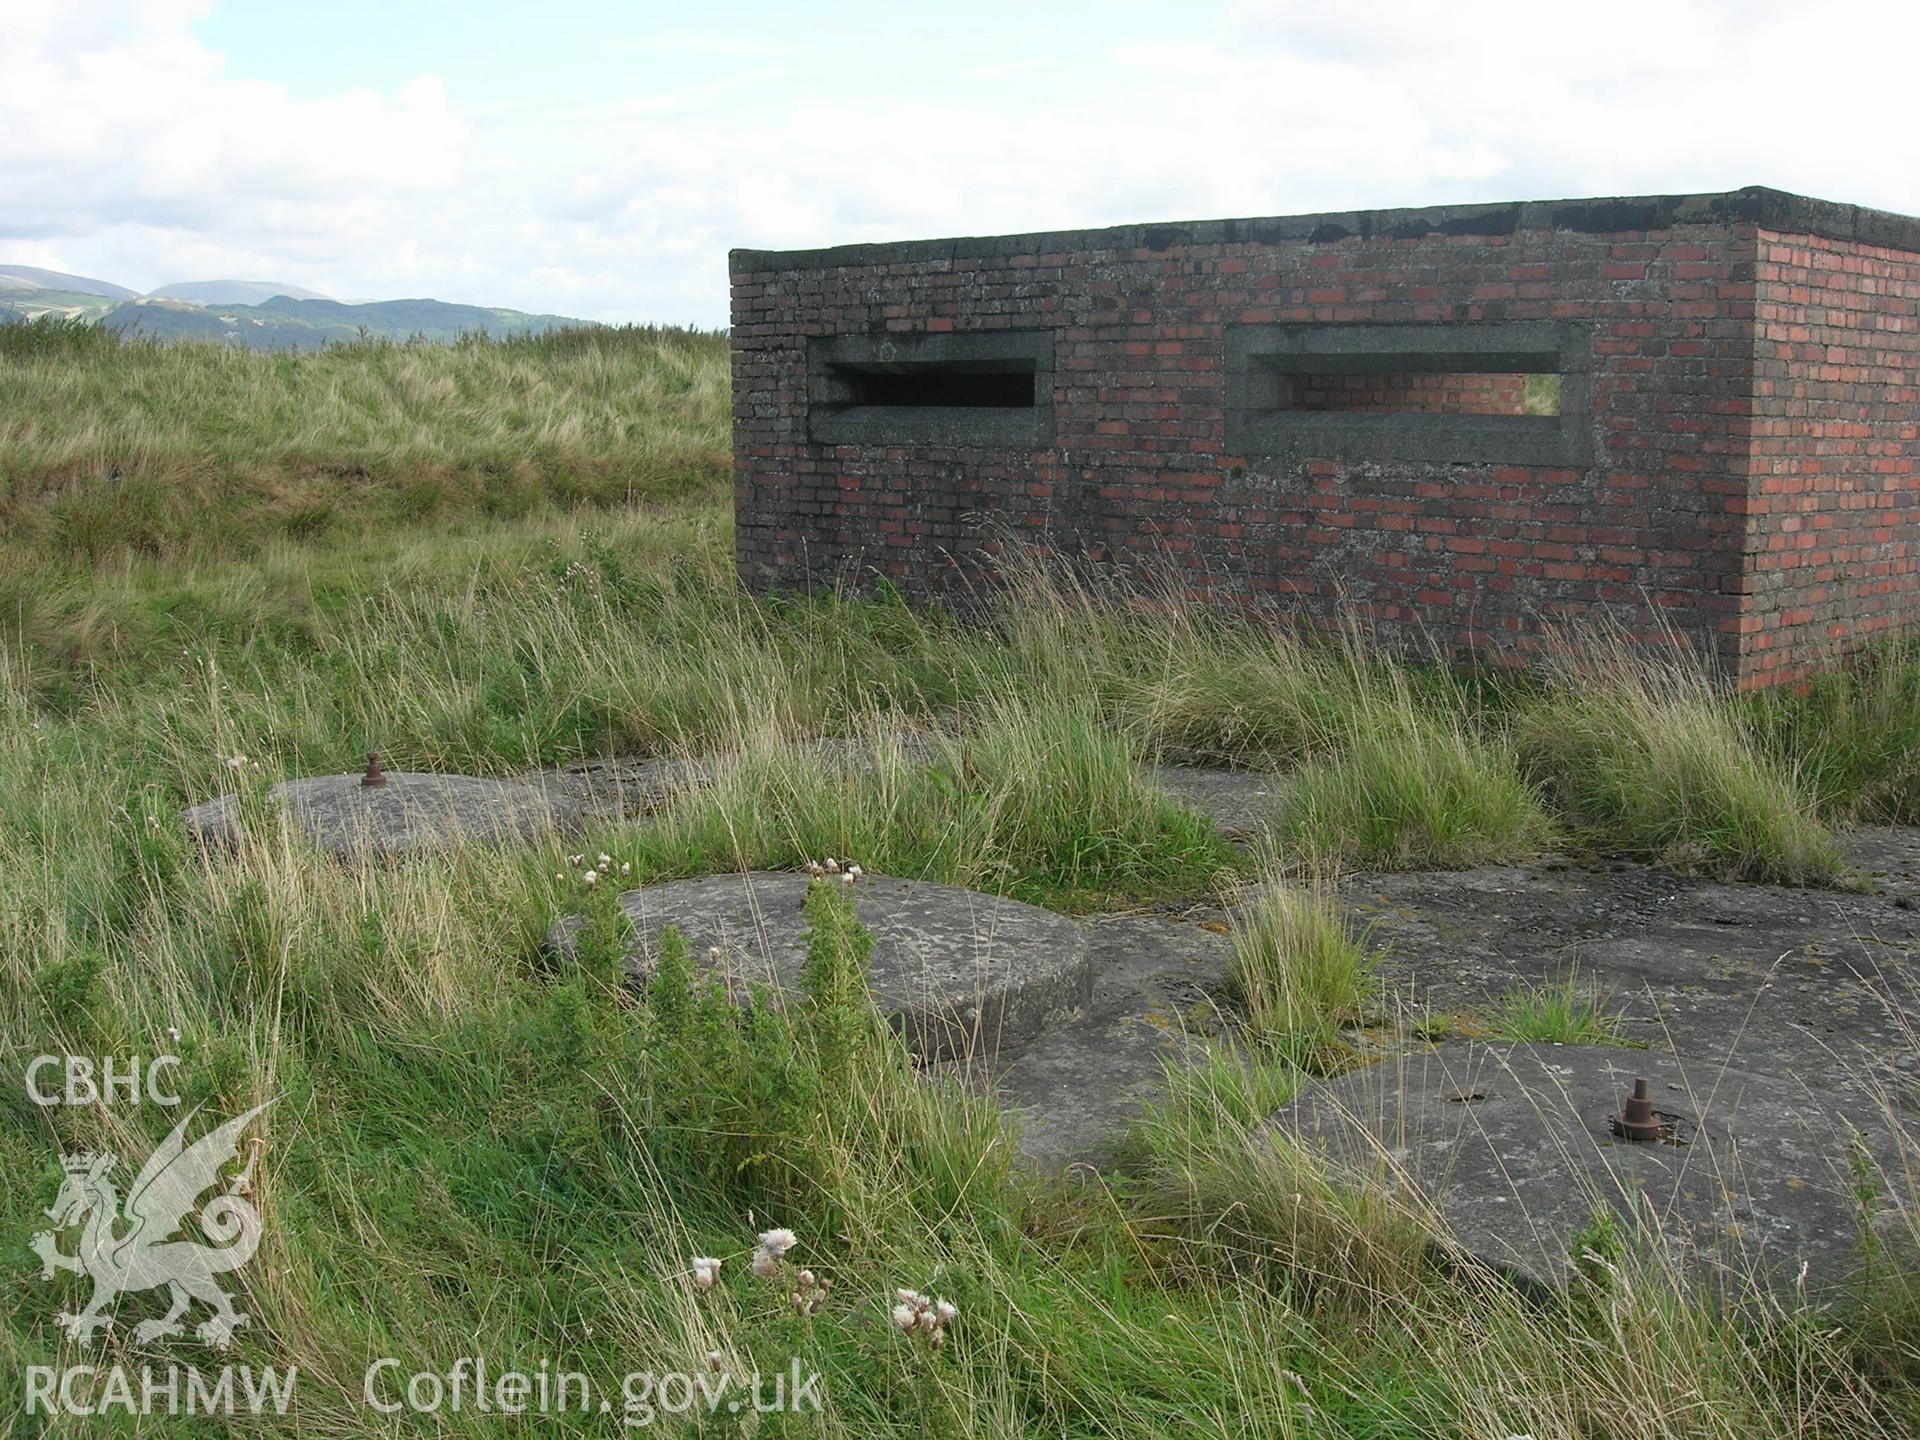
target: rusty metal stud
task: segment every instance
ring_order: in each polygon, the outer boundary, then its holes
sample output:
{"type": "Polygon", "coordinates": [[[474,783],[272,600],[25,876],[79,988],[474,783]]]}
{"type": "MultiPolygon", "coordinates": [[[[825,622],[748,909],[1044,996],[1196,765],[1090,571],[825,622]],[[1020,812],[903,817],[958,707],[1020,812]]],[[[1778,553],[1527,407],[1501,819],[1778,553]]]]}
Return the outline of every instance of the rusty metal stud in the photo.
{"type": "Polygon", "coordinates": [[[1643,1142],[1658,1141],[1662,1136],[1665,1128],[1653,1109],[1647,1080],[1643,1077],[1635,1079],[1633,1094],[1625,1100],[1620,1112],[1612,1118],[1611,1127],[1613,1133],[1629,1140],[1643,1142]]]}
{"type": "Polygon", "coordinates": [[[377,787],[387,785],[388,777],[381,771],[378,753],[369,751],[366,757],[366,769],[360,783],[364,787],[377,787]]]}

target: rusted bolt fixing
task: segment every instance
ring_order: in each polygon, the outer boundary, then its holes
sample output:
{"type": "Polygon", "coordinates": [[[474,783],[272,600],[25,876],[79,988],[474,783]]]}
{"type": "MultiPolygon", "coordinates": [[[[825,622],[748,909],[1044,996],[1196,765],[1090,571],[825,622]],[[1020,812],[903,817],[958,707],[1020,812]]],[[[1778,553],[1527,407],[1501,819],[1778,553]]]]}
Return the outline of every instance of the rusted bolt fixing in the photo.
{"type": "Polygon", "coordinates": [[[366,769],[360,783],[364,787],[377,787],[387,785],[388,779],[380,768],[378,752],[369,751],[366,757],[366,769]]]}
{"type": "Polygon", "coordinates": [[[1635,1078],[1633,1094],[1624,1101],[1621,1111],[1610,1121],[1613,1133],[1633,1141],[1644,1142],[1656,1141],[1662,1138],[1664,1126],[1655,1113],[1649,1093],[1648,1081],[1643,1077],[1635,1078]]]}

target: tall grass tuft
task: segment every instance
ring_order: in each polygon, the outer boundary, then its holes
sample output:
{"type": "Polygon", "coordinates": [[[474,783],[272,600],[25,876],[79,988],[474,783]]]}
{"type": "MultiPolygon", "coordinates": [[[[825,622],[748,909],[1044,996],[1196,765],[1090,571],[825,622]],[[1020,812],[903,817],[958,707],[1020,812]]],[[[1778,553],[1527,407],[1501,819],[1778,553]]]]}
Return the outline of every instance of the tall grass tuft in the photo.
{"type": "Polygon", "coordinates": [[[1008,697],[991,702],[954,757],[953,778],[959,792],[992,797],[977,815],[991,824],[994,841],[988,856],[1009,874],[1049,873],[1065,888],[1091,886],[1101,874],[1134,874],[1146,890],[1210,864],[1227,871],[1236,865],[1208,822],[1171,803],[1142,773],[1124,741],[1101,723],[1085,699],[1044,694],[1032,699],[1008,697]]]}
{"type": "Polygon", "coordinates": [[[1550,827],[1506,740],[1477,728],[1457,690],[1443,684],[1421,694],[1406,670],[1388,667],[1360,650],[1358,641],[1348,638],[1345,669],[1351,695],[1330,756],[1305,764],[1289,778],[1281,799],[1278,834],[1311,864],[1343,864],[1372,869],[1458,869],[1525,858],[1541,846],[1550,827]]]}
{"type": "Polygon", "coordinates": [[[1335,655],[1307,644],[1287,630],[1197,602],[1166,576],[1130,576],[1123,586],[1018,552],[1007,564],[1007,588],[990,613],[1005,646],[984,657],[994,686],[1045,683],[1065,694],[1093,697],[1143,754],[1257,769],[1289,766],[1328,749],[1345,711],[1348,687],[1335,655]]]}
{"type": "Polygon", "coordinates": [[[1093,720],[1084,702],[1038,700],[990,704],[965,731],[916,740],[867,722],[861,751],[836,763],[776,723],[746,730],[712,786],[691,792],[637,840],[640,865],[649,875],[758,867],[786,868],[828,855],[854,858],[871,871],[994,890],[1072,910],[1109,896],[1204,895],[1242,863],[1206,820],[1174,805],[1142,773],[1121,741],[1093,720]]]}
{"type": "Polygon", "coordinates": [[[1801,690],[1781,686],[1753,697],[1747,702],[1754,728],[1769,756],[1804,779],[1822,814],[1839,821],[1908,825],[1920,823],[1920,639],[1890,641],[1835,663],[1801,690]]]}
{"type": "Polygon", "coordinates": [[[1617,636],[1599,635],[1559,647],[1552,683],[1517,719],[1516,730],[1526,770],[1572,819],[1613,849],[1658,863],[1705,870],[1727,877],[1806,885],[1831,881],[1843,868],[1837,845],[1817,817],[1813,792],[1795,766],[1770,755],[1757,743],[1734,701],[1704,672],[1681,659],[1660,657],[1617,636]]]}
{"type": "Polygon", "coordinates": [[[1181,1241],[1180,1268],[1238,1277],[1248,1288],[1269,1288],[1289,1302],[1341,1317],[1380,1313],[1415,1298],[1431,1275],[1426,1221],[1385,1186],[1336,1173],[1325,1160],[1274,1131],[1269,1117],[1298,1090],[1302,1076],[1279,1050],[1256,1047],[1243,1051],[1211,1049],[1196,1063],[1167,1070],[1165,1096],[1148,1107],[1130,1136],[1139,1189],[1137,1203],[1151,1219],[1148,1231],[1164,1226],[1181,1241]]]}
{"type": "Polygon", "coordinates": [[[1574,973],[1563,979],[1543,985],[1529,985],[1499,995],[1492,1007],[1491,1026],[1494,1036],[1515,1042],[1605,1045],[1619,1043],[1619,1017],[1608,1012],[1601,997],[1590,987],[1582,984],[1574,973]]]}
{"type": "Polygon", "coordinates": [[[1340,1025],[1358,1019],[1377,991],[1372,960],[1350,930],[1331,888],[1318,880],[1303,886],[1273,876],[1234,907],[1232,985],[1247,1008],[1249,1030],[1257,1037],[1276,1046],[1304,1069],[1324,1069],[1338,1060],[1340,1025]]]}

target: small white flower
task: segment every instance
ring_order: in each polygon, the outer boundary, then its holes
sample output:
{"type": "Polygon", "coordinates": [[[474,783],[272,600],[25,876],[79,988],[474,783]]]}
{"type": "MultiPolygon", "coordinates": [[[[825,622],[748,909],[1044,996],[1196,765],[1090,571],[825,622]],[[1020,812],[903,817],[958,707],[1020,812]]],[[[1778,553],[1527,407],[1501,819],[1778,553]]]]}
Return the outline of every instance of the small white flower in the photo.
{"type": "Polygon", "coordinates": [[[691,1263],[693,1284],[698,1290],[705,1291],[712,1290],[718,1281],[722,1264],[720,1259],[708,1257],[695,1257],[691,1263]]]}
{"type": "Polygon", "coordinates": [[[589,870],[583,874],[583,884],[590,888],[597,884],[598,876],[598,871],[589,870]]]}
{"type": "Polygon", "coordinates": [[[629,875],[631,871],[631,865],[628,863],[622,863],[620,867],[620,874],[624,877],[629,875]]]}
{"type": "Polygon", "coordinates": [[[170,1026],[166,1029],[166,1034],[170,1043],[177,1044],[181,1037],[181,1032],[177,1026],[170,1026]]]}
{"type": "Polygon", "coordinates": [[[847,873],[851,876],[856,878],[863,875],[865,870],[860,866],[855,864],[847,867],[847,873]]]}
{"type": "Polygon", "coordinates": [[[239,770],[243,769],[249,764],[248,757],[243,754],[236,754],[227,759],[226,764],[230,769],[239,770]]]}
{"type": "Polygon", "coordinates": [[[852,885],[856,883],[858,877],[851,872],[844,872],[841,877],[843,883],[847,885],[852,885]]]}
{"type": "Polygon", "coordinates": [[[556,872],[555,878],[556,882],[564,883],[566,878],[565,871],[561,872],[556,872]]]}
{"type": "Polygon", "coordinates": [[[776,1228],[759,1234],[759,1247],[767,1251],[777,1260],[797,1244],[797,1237],[790,1229],[776,1228]]]}
{"type": "Polygon", "coordinates": [[[753,1274],[760,1278],[771,1278],[778,1273],[778,1259],[770,1252],[763,1247],[756,1248],[753,1254],[750,1267],[753,1274]]]}
{"type": "Polygon", "coordinates": [[[603,868],[611,864],[611,856],[605,852],[600,852],[596,858],[596,863],[603,868]]]}
{"type": "Polygon", "coordinates": [[[895,1291],[897,1303],[890,1312],[893,1324],[906,1334],[921,1335],[930,1345],[938,1346],[944,1342],[946,1325],[958,1317],[958,1307],[945,1299],[931,1298],[915,1290],[903,1288],[895,1291]]]}

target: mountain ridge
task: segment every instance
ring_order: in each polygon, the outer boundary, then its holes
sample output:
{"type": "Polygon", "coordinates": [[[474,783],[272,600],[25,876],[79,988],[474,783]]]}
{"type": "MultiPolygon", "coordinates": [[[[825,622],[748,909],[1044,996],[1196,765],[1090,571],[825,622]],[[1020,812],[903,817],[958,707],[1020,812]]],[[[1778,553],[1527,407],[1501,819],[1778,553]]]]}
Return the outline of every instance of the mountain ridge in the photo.
{"type": "Polygon", "coordinates": [[[112,330],[160,340],[204,340],[269,351],[306,349],[367,338],[445,342],[476,332],[498,337],[595,323],[573,317],[420,298],[346,303],[282,282],[223,280],[169,283],[145,295],[110,282],[28,266],[0,265],[0,322],[47,317],[94,321],[112,330]]]}
{"type": "Polygon", "coordinates": [[[257,304],[277,296],[286,296],[297,299],[328,299],[333,298],[316,291],[283,282],[224,278],[204,281],[171,282],[157,287],[141,298],[178,300],[187,303],[213,307],[237,304],[257,304]]]}
{"type": "Polygon", "coordinates": [[[32,266],[0,264],[0,293],[28,289],[95,295],[112,300],[135,299],[141,292],[109,282],[83,276],[32,266]],[[23,282],[9,285],[8,281],[23,282]]]}

